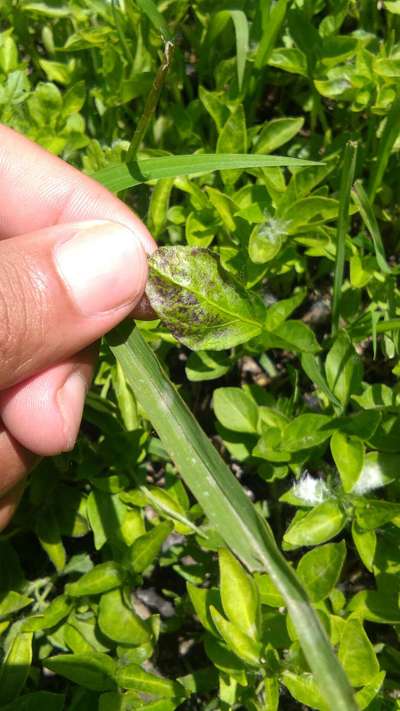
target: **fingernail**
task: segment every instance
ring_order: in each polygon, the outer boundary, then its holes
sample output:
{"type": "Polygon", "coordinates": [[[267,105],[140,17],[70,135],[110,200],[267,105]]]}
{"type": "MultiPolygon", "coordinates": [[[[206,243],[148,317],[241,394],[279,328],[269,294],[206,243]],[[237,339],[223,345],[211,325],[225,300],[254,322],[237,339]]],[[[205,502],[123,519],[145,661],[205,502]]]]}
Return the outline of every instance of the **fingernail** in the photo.
{"type": "Polygon", "coordinates": [[[63,385],[57,392],[56,398],[60,415],[62,419],[65,439],[65,451],[69,451],[74,447],[79,431],[87,389],[86,381],[79,371],[74,371],[68,378],[63,385]]]}
{"type": "Polygon", "coordinates": [[[77,307],[84,316],[92,316],[117,309],[126,305],[134,306],[140,299],[144,291],[147,275],[147,264],[145,254],[138,237],[129,229],[116,223],[108,222],[90,222],[81,224],[71,238],[58,244],[55,249],[55,260],[58,272],[63,280],[70,295],[77,307]]]}

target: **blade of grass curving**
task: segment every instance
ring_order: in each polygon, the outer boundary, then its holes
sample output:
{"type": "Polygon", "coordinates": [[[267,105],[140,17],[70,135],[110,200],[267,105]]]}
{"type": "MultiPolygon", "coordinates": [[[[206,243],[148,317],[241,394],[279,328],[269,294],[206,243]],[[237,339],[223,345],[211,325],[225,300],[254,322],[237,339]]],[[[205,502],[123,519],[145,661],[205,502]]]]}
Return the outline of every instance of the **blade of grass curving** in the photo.
{"type": "Polygon", "coordinates": [[[241,169],[249,169],[265,167],[298,167],[321,164],[311,161],[281,156],[268,156],[241,154],[220,154],[173,155],[139,160],[129,164],[121,163],[110,165],[95,172],[91,176],[113,192],[118,192],[142,183],[163,178],[203,174],[218,170],[241,169]]]}
{"type": "Polygon", "coordinates": [[[268,61],[275,44],[276,38],[283,23],[286,15],[288,4],[288,0],[279,0],[270,11],[268,19],[260,42],[257,51],[255,58],[255,67],[259,69],[266,65],[268,61]]]}
{"type": "Polygon", "coordinates": [[[400,331],[400,318],[397,318],[384,321],[376,321],[375,317],[372,316],[371,312],[366,312],[356,321],[349,326],[348,332],[353,342],[357,343],[374,336],[374,332],[377,335],[391,331],[400,331]]]}
{"type": "Polygon", "coordinates": [[[159,31],[164,40],[172,42],[173,38],[171,33],[165,20],[163,16],[156,5],[152,0],[135,0],[136,4],[140,9],[148,18],[156,30],[159,31]]]}
{"type": "Polygon", "coordinates": [[[385,171],[390,157],[391,151],[399,133],[400,119],[400,98],[396,98],[387,116],[383,132],[379,144],[376,164],[371,173],[368,190],[368,197],[372,205],[377,192],[380,187],[382,180],[385,171]]]}
{"type": "Polygon", "coordinates": [[[357,143],[350,141],[346,144],[342,168],[339,198],[339,209],[338,222],[336,236],[336,254],[332,304],[332,335],[336,334],[339,324],[342,287],[344,274],[345,254],[345,245],[349,222],[349,211],[351,190],[354,178],[357,152],[357,143]]]}
{"type": "Polygon", "coordinates": [[[244,12],[240,10],[230,10],[229,12],[233,22],[235,31],[236,41],[237,67],[238,87],[240,92],[242,87],[249,46],[249,28],[247,18],[244,12]]]}
{"type": "Polygon", "coordinates": [[[126,378],[141,405],[148,414],[165,448],[181,473],[182,477],[202,507],[212,525],[221,535],[226,543],[250,571],[263,570],[269,573],[283,596],[298,634],[305,655],[327,704],[336,711],[356,711],[357,707],[351,687],[335,655],[321,624],[293,570],[286,562],[275,541],[268,525],[259,515],[237,480],[222,459],[165,373],[154,353],[136,328],[127,322],[108,335],[109,346],[123,369],[126,378]]]}
{"type": "Polygon", "coordinates": [[[378,224],[371,204],[360,180],[355,182],[352,191],[352,197],[354,202],[358,208],[362,219],[372,239],[374,247],[376,259],[379,266],[382,271],[387,274],[391,274],[391,270],[386,260],[385,252],[378,224]]]}

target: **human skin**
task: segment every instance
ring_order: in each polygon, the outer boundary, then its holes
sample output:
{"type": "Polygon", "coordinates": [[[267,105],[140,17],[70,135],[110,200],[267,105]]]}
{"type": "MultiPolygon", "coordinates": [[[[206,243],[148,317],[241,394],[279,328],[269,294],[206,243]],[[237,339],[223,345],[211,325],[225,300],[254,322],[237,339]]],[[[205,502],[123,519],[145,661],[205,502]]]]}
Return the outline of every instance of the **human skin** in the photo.
{"type": "Polygon", "coordinates": [[[147,257],[157,247],[143,223],[120,201],[99,184],[11,129],[0,125],[0,530],[6,526],[14,512],[22,493],[27,475],[39,457],[57,454],[73,447],[79,430],[86,393],[91,381],[96,355],[96,341],[129,314],[146,317],[146,305],[143,297],[147,275],[147,257]]]}

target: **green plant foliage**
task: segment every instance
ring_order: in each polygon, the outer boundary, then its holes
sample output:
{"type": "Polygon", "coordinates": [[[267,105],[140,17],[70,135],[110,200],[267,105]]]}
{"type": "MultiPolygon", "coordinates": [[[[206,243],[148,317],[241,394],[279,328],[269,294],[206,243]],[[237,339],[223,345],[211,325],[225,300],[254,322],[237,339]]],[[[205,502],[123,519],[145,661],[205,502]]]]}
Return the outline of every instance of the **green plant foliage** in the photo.
{"type": "Polygon", "coordinates": [[[103,344],[77,447],[72,452],[40,463],[30,478],[17,514],[0,537],[0,711],[151,711],[196,710],[294,711],[298,709],[396,711],[399,707],[400,442],[399,347],[399,151],[400,3],[344,0],[278,0],[238,2],[127,0],[43,0],[0,3],[0,119],[114,191],[145,221],[161,248],[149,260],[148,298],[158,318],[119,329],[103,344]],[[149,108],[149,97],[159,95],[158,105],[149,108]],[[168,68],[159,70],[168,50],[168,68]]]}

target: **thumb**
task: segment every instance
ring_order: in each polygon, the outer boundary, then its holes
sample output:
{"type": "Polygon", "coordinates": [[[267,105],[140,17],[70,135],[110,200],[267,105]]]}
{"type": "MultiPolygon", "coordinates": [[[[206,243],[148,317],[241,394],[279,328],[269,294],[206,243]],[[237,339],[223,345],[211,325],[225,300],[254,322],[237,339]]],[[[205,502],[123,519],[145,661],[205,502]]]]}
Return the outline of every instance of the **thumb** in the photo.
{"type": "Polygon", "coordinates": [[[102,221],[92,221],[59,225],[26,235],[0,241],[0,389],[4,389],[81,350],[105,333],[131,312],[143,295],[147,277],[147,262],[139,234],[117,223],[102,221]]]}

